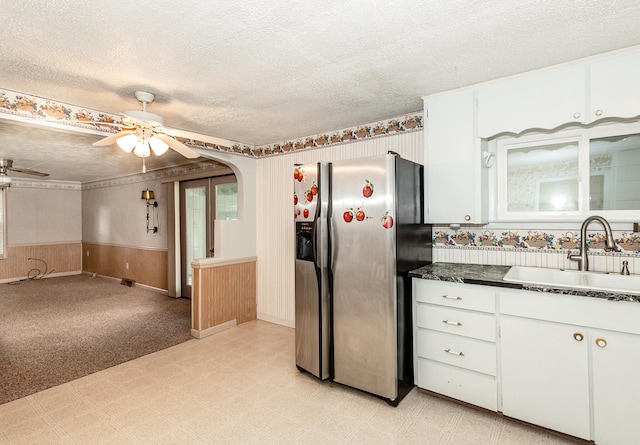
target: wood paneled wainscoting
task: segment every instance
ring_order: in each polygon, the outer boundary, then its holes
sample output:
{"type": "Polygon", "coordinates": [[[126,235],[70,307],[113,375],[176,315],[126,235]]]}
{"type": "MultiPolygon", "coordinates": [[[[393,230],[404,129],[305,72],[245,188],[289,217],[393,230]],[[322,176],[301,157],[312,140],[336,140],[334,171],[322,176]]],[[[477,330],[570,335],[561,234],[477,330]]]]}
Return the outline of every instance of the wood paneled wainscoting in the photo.
{"type": "Polygon", "coordinates": [[[39,278],[43,276],[58,276],[80,274],[82,270],[81,241],[74,242],[28,245],[21,245],[7,246],[6,259],[0,259],[0,282],[9,282],[29,278],[39,278]]]}
{"type": "Polygon", "coordinates": [[[89,273],[96,273],[103,276],[118,278],[126,278],[135,280],[136,284],[140,284],[163,290],[168,290],[168,254],[166,249],[151,249],[105,244],[82,242],[82,270],[89,273]]]}
{"type": "Polygon", "coordinates": [[[197,338],[202,338],[228,328],[257,318],[256,287],[256,267],[257,257],[223,260],[211,258],[193,261],[192,312],[192,335],[197,338]]]}

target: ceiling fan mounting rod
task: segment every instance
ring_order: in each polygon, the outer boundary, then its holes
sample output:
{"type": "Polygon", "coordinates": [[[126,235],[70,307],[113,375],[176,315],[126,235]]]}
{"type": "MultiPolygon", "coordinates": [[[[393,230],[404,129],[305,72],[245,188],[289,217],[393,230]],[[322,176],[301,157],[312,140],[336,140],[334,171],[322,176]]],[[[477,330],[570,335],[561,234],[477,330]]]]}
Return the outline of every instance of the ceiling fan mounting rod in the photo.
{"type": "Polygon", "coordinates": [[[133,94],[135,94],[136,99],[142,103],[142,111],[146,113],[146,105],[153,102],[156,96],[152,93],[143,91],[137,91],[133,94]]]}

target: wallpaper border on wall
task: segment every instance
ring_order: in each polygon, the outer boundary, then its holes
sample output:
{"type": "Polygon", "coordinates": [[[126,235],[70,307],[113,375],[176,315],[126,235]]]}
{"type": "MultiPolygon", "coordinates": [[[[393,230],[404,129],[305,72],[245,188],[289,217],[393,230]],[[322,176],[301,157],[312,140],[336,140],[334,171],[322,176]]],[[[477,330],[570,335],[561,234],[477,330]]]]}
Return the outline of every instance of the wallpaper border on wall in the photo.
{"type": "Polygon", "coordinates": [[[49,181],[50,182],[45,181],[33,180],[20,178],[18,179],[14,178],[9,187],[12,188],[33,188],[44,189],[67,190],[74,190],[81,191],[81,185],[79,182],[49,181]]]}
{"type": "MultiPolygon", "coordinates": [[[[498,231],[482,229],[474,230],[460,230],[456,231],[435,228],[433,238],[434,246],[445,248],[492,249],[507,249],[548,251],[573,250],[581,248],[580,235],[577,231],[561,231],[557,230],[541,231],[530,231],[522,232],[510,230],[498,231]]],[[[634,256],[640,256],[640,234],[627,232],[613,231],[617,252],[605,248],[606,234],[599,232],[588,233],[587,246],[594,253],[634,256]]]]}
{"type": "MultiPolygon", "coordinates": [[[[352,142],[360,140],[381,137],[399,133],[419,130],[423,128],[423,111],[417,111],[373,123],[341,129],[272,144],[257,146],[239,143],[229,147],[197,140],[176,137],[179,141],[196,148],[255,157],[261,157],[352,142]]],[[[122,116],[68,104],[53,100],[6,89],[0,89],[0,114],[7,114],[29,119],[49,121],[73,127],[95,130],[111,134],[119,132],[119,127],[99,124],[120,123],[122,116]]]]}
{"type": "Polygon", "coordinates": [[[228,168],[227,166],[216,161],[201,161],[193,162],[183,166],[172,167],[160,170],[126,176],[112,179],[95,181],[82,184],[82,190],[88,190],[114,186],[118,186],[165,179],[173,177],[196,173],[207,172],[228,168]]]}

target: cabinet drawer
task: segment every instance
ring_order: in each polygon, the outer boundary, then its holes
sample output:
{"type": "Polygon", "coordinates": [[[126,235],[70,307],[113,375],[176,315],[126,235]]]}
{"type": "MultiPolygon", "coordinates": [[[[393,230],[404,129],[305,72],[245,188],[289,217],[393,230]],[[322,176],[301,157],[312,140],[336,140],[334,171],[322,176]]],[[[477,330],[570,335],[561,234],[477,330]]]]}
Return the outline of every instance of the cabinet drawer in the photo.
{"type": "Polygon", "coordinates": [[[418,329],[417,336],[417,356],[449,364],[474,371],[480,372],[494,376],[496,375],[496,348],[495,344],[430,330],[418,329]]]}
{"type": "Polygon", "coordinates": [[[479,311],[484,312],[495,313],[495,290],[490,286],[485,286],[420,279],[414,279],[413,283],[416,302],[427,303],[479,311]]]}
{"type": "Polygon", "coordinates": [[[479,339],[487,341],[495,342],[496,336],[496,324],[494,315],[482,313],[465,311],[457,309],[439,306],[422,304],[416,304],[416,321],[418,327],[479,339]]]}
{"type": "Polygon", "coordinates": [[[497,412],[497,383],[494,377],[448,366],[423,359],[418,359],[416,386],[497,412]]]}

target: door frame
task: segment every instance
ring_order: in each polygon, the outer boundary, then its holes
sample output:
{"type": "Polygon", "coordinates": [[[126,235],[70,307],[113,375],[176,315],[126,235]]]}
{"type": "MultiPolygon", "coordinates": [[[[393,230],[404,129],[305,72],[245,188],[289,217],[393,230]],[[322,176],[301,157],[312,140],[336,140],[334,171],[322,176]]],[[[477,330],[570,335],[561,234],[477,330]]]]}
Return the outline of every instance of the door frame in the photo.
{"type": "Polygon", "coordinates": [[[181,261],[180,265],[181,287],[181,296],[190,298],[191,294],[191,286],[186,281],[188,273],[191,264],[186,264],[187,242],[187,230],[186,191],[191,188],[204,188],[205,192],[205,253],[206,257],[214,257],[214,227],[216,200],[212,178],[202,178],[193,180],[183,181],[179,183],[180,228],[179,245],[179,249],[181,261]]]}
{"type": "Polygon", "coordinates": [[[167,293],[169,297],[181,298],[181,265],[180,242],[180,182],[203,178],[225,176],[234,176],[239,183],[238,178],[230,167],[222,167],[214,169],[215,171],[209,170],[204,172],[194,173],[173,177],[168,180],[162,181],[166,186],[167,200],[167,230],[168,274],[167,293]]]}

